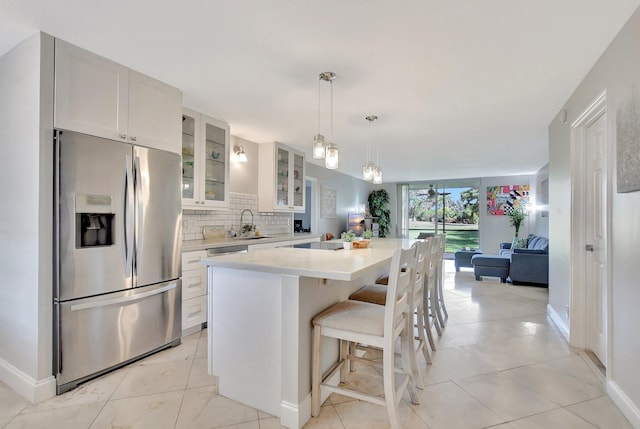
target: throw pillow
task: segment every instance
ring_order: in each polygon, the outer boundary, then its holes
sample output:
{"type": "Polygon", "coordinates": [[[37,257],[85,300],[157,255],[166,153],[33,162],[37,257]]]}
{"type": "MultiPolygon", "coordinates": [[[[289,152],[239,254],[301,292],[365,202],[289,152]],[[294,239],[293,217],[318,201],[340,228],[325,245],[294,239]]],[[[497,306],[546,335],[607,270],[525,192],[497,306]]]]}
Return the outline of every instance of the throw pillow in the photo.
{"type": "Polygon", "coordinates": [[[528,239],[524,238],[514,237],[511,248],[513,250],[518,249],[522,249],[527,248],[528,243],[528,239]]]}

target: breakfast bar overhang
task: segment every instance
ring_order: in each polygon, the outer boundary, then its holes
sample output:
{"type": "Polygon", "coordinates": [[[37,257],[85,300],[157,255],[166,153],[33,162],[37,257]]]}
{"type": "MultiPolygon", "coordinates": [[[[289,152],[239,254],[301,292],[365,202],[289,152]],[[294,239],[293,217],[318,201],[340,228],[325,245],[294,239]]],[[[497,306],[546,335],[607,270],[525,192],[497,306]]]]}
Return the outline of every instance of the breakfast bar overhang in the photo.
{"type": "MultiPolygon", "coordinates": [[[[261,249],[253,252],[203,259],[203,263],[208,265],[208,307],[209,373],[218,377],[219,394],[279,417],[283,427],[299,429],[309,420],[311,413],[311,388],[312,318],[323,310],[335,303],[347,299],[351,293],[366,284],[370,284],[387,271],[393,253],[397,248],[409,248],[414,240],[392,239],[377,239],[367,249],[333,250],[287,248],[261,249]]],[[[323,345],[323,370],[329,369],[338,358],[338,342],[328,340],[323,345]]]]}

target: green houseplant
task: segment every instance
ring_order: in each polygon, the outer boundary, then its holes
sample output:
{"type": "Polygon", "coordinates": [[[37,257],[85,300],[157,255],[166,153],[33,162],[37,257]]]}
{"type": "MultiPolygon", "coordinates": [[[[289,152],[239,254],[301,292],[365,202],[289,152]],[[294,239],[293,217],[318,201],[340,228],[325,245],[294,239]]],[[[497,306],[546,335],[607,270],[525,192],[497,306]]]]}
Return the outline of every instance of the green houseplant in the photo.
{"type": "Polygon", "coordinates": [[[387,206],[389,203],[389,196],[386,190],[380,189],[371,192],[368,197],[369,209],[372,217],[377,218],[377,222],[379,226],[379,237],[386,237],[390,227],[390,211],[387,206]]]}
{"type": "Polygon", "coordinates": [[[526,216],[525,211],[521,208],[517,208],[505,214],[509,217],[510,224],[515,228],[515,237],[517,238],[519,234],[519,230],[523,221],[525,220],[526,216]]]}
{"type": "Polygon", "coordinates": [[[351,230],[341,233],[341,237],[344,243],[343,242],[343,247],[346,251],[352,248],[352,243],[355,239],[356,237],[355,233],[351,230]]]}

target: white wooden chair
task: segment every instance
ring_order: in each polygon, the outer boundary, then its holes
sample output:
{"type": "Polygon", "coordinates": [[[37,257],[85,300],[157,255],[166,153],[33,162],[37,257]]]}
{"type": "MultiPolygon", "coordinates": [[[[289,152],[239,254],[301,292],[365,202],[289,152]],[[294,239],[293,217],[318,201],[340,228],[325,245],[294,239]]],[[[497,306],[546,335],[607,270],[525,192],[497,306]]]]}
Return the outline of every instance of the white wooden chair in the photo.
{"type": "Polygon", "coordinates": [[[437,305],[437,265],[439,244],[440,236],[435,236],[430,238],[429,255],[429,263],[426,275],[425,291],[423,297],[424,313],[424,326],[429,344],[434,352],[436,348],[432,330],[434,325],[439,336],[441,334],[441,330],[436,313],[437,305]]]}
{"type": "Polygon", "coordinates": [[[412,344],[412,321],[410,303],[410,295],[415,282],[415,259],[416,247],[407,250],[397,249],[392,258],[385,306],[359,301],[348,300],[336,304],[317,315],[313,320],[312,397],[312,416],[317,417],[320,411],[322,390],[327,391],[386,406],[390,424],[393,429],[401,429],[398,411],[398,404],[405,389],[409,389],[411,401],[415,404],[419,402],[410,366],[410,355],[415,355],[412,344]],[[349,361],[363,361],[363,359],[349,354],[349,343],[364,344],[381,349],[383,357],[382,366],[383,372],[384,398],[342,387],[329,385],[325,382],[340,370],[341,383],[347,380],[349,361]],[[332,337],[340,340],[340,359],[323,377],[321,373],[322,337],[332,337]],[[402,346],[402,368],[395,368],[394,357],[394,344],[399,338],[402,346]],[[402,377],[396,389],[396,372],[402,377]]]}
{"type": "MultiPolygon", "coordinates": [[[[448,320],[448,313],[445,305],[444,298],[443,284],[444,282],[444,267],[443,262],[446,238],[444,234],[439,236],[437,253],[436,256],[437,257],[436,266],[437,270],[436,275],[436,306],[435,311],[438,322],[441,328],[444,328],[447,320],[448,320]]],[[[438,334],[441,335],[442,331],[438,329],[438,334]]]]}
{"type": "MultiPolygon", "coordinates": [[[[429,350],[426,344],[424,320],[424,296],[425,292],[427,268],[429,267],[429,261],[431,249],[431,243],[428,238],[426,241],[417,242],[412,245],[416,250],[415,261],[415,282],[411,297],[411,306],[415,319],[414,325],[417,329],[417,336],[413,339],[417,341],[415,349],[415,354],[422,352],[427,363],[431,363],[431,359],[429,350]]],[[[385,306],[388,281],[382,284],[367,285],[352,294],[348,299],[372,303],[385,306]]],[[[416,385],[420,389],[424,388],[421,373],[415,355],[410,357],[410,362],[416,385]]]]}

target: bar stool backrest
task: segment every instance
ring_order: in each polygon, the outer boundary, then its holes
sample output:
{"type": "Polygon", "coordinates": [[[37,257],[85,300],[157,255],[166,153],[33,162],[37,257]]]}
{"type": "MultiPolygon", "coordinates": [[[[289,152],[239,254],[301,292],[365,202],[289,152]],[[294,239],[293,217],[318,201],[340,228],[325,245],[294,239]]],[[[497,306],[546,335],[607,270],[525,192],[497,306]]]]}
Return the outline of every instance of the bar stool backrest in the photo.
{"type": "Polygon", "coordinates": [[[393,339],[397,337],[396,331],[404,328],[402,324],[405,317],[413,310],[409,308],[411,288],[414,288],[415,274],[415,260],[416,248],[412,247],[406,250],[400,249],[396,250],[392,258],[389,275],[389,282],[386,296],[384,328],[385,338],[393,339]]]}

